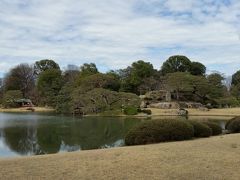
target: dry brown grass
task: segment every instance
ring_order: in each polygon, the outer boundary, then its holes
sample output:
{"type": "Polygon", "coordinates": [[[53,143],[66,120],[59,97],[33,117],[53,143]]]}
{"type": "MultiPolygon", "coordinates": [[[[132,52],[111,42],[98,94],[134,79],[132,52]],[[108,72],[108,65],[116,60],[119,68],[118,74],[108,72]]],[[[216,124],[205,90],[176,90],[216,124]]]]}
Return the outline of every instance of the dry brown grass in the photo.
{"type": "Polygon", "coordinates": [[[201,179],[218,180],[222,179],[231,180],[240,180],[240,134],[233,134],[189,141],[166,143],[152,145],[129,147],[87,151],[50,155],[8,159],[4,159],[0,160],[0,169],[1,179],[87,179],[91,180],[98,179],[165,179],[163,180],[174,179],[190,180],[201,179]]]}
{"type": "MultiPolygon", "coordinates": [[[[0,108],[0,112],[14,112],[18,113],[25,112],[31,112],[30,110],[26,110],[28,109],[24,107],[22,108],[0,108]]],[[[52,108],[46,107],[34,107],[34,109],[35,111],[33,112],[51,112],[56,111],[52,108]]]]}
{"type": "MultiPolygon", "coordinates": [[[[208,111],[202,111],[198,109],[187,109],[189,113],[190,116],[240,116],[240,108],[226,108],[222,109],[211,109],[208,111]]],[[[176,116],[178,115],[177,112],[179,110],[175,109],[162,109],[150,108],[153,116],[171,116],[175,115],[176,116]]]]}

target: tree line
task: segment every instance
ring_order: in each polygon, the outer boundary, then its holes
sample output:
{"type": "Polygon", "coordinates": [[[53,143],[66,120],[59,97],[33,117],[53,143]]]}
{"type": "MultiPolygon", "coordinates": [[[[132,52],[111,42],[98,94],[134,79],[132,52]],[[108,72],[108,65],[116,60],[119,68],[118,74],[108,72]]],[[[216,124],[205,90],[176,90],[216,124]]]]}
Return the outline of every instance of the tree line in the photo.
{"type": "MultiPolygon", "coordinates": [[[[167,90],[172,92],[175,96],[175,100],[188,100],[200,102],[204,104],[213,104],[217,106],[238,106],[240,101],[240,70],[232,75],[232,81],[230,89],[223,83],[224,79],[223,74],[216,72],[210,74],[206,74],[206,66],[199,62],[191,61],[187,56],[175,55],[168,58],[159,69],[155,69],[151,63],[141,60],[134,62],[127,68],[109,71],[105,73],[100,72],[94,63],[85,63],[79,67],[75,65],[68,65],[65,70],[61,70],[58,64],[53,60],[48,59],[37,61],[32,65],[24,63],[13,67],[5,76],[2,81],[2,85],[0,91],[0,98],[3,106],[11,106],[9,99],[20,98],[24,98],[31,99],[35,105],[44,106],[48,106],[60,109],[68,109],[77,104],[87,104],[87,100],[83,100],[83,96],[94,103],[95,100],[91,99],[91,95],[98,97],[99,92],[95,89],[103,89],[109,92],[121,92],[130,93],[138,95],[142,95],[149,91],[160,90],[167,90]],[[92,95],[88,92],[95,92],[92,95]]],[[[103,100],[108,101],[109,97],[103,100]]],[[[101,98],[105,95],[101,94],[101,98]]]]}

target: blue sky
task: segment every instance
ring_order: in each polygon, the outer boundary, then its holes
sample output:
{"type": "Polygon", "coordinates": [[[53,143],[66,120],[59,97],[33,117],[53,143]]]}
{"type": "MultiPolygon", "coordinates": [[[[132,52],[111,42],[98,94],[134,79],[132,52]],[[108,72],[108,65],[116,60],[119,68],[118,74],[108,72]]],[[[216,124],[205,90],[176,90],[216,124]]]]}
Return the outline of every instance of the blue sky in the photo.
{"type": "Polygon", "coordinates": [[[6,0],[0,0],[0,77],[9,70],[9,68],[20,63],[33,63],[37,60],[44,59],[54,59],[63,68],[70,64],[82,65],[85,62],[95,62],[100,70],[105,71],[112,69],[123,68],[129,65],[134,61],[141,59],[152,62],[155,68],[159,69],[164,61],[171,55],[182,54],[188,56],[191,60],[203,62],[207,66],[209,73],[213,70],[217,70],[229,75],[240,69],[240,0],[123,0],[119,1],[113,0],[6,0]]]}

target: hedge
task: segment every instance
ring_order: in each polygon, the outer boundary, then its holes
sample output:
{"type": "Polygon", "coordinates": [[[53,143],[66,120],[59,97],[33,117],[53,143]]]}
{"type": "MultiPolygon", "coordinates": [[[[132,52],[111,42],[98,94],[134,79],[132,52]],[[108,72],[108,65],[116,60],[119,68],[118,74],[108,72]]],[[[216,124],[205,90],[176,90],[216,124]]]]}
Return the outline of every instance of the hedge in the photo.
{"type": "Polygon", "coordinates": [[[127,106],[129,107],[125,107],[124,110],[124,114],[127,115],[137,115],[138,113],[138,108],[137,108],[133,106],[127,106]]]}
{"type": "Polygon", "coordinates": [[[188,122],[193,126],[194,130],[194,137],[210,137],[212,135],[212,131],[211,128],[210,128],[205,124],[197,121],[189,120],[188,122]]]}
{"type": "Polygon", "coordinates": [[[125,138],[125,144],[128,145],[138,145],[156,143],[160,142],[173,141],[178,141],[190,139],[194,136],[194,130],[192,125],[186,121],[182,120],[151,120],[142,123],[131,129],[130,130],[127,134],[125,138]]]}
{"type": "Polygon", "coordinates": [[[207,121],[206,121],[202,123],[206,124],[210,129],[211,127],[212,133],[213,136],[222,134],[222,127],[218,124],[213,122],[207,121]]]}
{"type": "Polygon", "coordinates": [[[233,118],[226,123],[225,128],[226,129],[230,132],[233,133],[240,133],[240,116],[233,118]]]}

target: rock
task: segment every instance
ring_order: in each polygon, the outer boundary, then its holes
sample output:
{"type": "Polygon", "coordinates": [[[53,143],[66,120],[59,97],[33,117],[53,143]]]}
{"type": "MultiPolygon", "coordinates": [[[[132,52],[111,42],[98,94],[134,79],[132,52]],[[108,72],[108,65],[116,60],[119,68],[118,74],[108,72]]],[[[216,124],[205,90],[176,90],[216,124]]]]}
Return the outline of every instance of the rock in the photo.
{"type": "Polygon", "coordinates": [[[182,108],[200,108],[204,107],[201,103],[193,102],[180,102],[181,109],[182,108]]]}
{"type": "Polygon", "coordinates": [[[177,115],[183,116],[187,116],[188,115],[188,111],[184,109],[179,109],[177,113],[179,114],[177,115]]]}
{"type": "Polygon", "coordinates": [[[140,108],[147,108],[147,102],[143,101],[141,101],[140,108]]]}
{"type": "Polygon", "coordinates": [[[167,109],[176,109],[180,108],[180,105],[178,103],[174,102],[161,102],[159,103],[153,103],[147,106],[150,108],[167,109]]]}
{"type": "Polygon", "coordinates": [[[142,100],[146,98],[146,96],[145,95],[141,95],[138,97],[142,100]]]}

